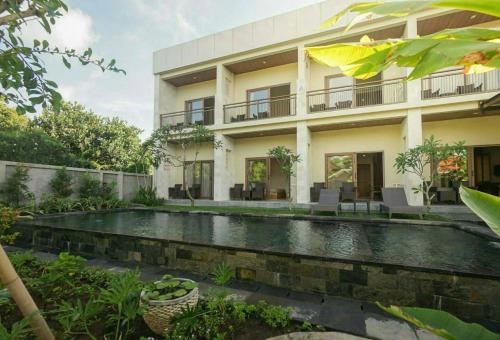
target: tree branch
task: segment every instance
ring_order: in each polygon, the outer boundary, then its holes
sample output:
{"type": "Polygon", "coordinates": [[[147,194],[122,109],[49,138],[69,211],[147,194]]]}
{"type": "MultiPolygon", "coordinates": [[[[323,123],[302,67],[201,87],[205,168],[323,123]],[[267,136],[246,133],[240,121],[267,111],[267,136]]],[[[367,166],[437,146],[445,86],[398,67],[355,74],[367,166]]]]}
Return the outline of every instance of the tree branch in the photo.
{"type": "Polygon", "coordinates": [[[18,13],[11,14],[4,16],[0,17],[0,26],[9,25],[16,21],[20,19],[23,20],[30,17],[37,16],[42,16],[46,13],[46,9],[39,9],[34,6],[32,6],[27,9],[18,13]]]}

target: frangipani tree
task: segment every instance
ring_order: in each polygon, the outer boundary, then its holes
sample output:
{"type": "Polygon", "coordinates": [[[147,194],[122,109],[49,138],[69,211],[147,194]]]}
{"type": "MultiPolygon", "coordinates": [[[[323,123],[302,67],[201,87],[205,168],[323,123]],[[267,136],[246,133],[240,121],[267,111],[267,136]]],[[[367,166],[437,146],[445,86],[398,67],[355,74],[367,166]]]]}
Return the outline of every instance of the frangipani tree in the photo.
{"type": "Polygon", "coordinates": [[[288,197],[289,205],[289,210],[293,209],[292,208],[293,197],[291,193],[291,184],[290,186],[291,177],[295,177],[295,170],[294,170],[296,163],[300,162],[300,155],[296,154],[289,149],[284,146],[276,146],[268,151],[268,156],[275,159],[278,162],[281,173],[286,176],[289,187],[289,193],[288,197]]]}
{"type": "MultiPolygon", "coordinates": [[[[175,167],[182,168],[184,172],[189,168],[193,169],[198,159],[201,146],[208,142],[212,142],[215,149],[222,148],[222,142],[214,138],[214,133],[203,125],[194,125],[190,126],[184,125],[167,125],[156,129],[144,144],[144,149],[152,153],[153,165],[157,168],[163,163],[175,167]],[[188,161],[188,153],[193,152],[194,157],[188,161]],[[177,148],[172,148],[173,144],[177,148]],[[180,149],[178,153],[176,149],[180,149]]],[[[186,193],[191,202],[191,206],[195,207],[195,201],[188,187],[185,187],[186,193]]]]}

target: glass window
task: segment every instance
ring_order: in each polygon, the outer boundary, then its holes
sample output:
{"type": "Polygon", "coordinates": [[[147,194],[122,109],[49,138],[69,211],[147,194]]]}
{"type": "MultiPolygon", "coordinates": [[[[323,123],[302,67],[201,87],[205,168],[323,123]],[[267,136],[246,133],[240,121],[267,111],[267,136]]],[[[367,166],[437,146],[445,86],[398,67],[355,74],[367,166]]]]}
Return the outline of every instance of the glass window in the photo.
{"type": "Polygon", "coordinates": [[[335,76],[327,78],[327,85],[329,89],[333,89],[328,93],[328,106],[331,107],[339,106],[342,107],[351,107],[353,100],[353,78],[344,76],[335,76]]]}
{"type": "Polygon", "coordinates": [[[256,118],[261,114],[269,112],[269,89],[265,88],[267,89],[253,90],[248,92],[248,100],[251,102],[249,108],[249,112],[250,118],[256,118]]]}
{"type": "Polygon", "coordinates": [[[353,182],[353,155],[331,155],[327,157],[327,183],[329,188],[339,188],[342,182],[353,182]]]}
{"type": "Polygon", "coordinates": [[[203,99],[197,99],[199,100],[195,100],[187,102],[188,119],[188,123],[191,124],[199,124],[203,123],[203,99]]]}

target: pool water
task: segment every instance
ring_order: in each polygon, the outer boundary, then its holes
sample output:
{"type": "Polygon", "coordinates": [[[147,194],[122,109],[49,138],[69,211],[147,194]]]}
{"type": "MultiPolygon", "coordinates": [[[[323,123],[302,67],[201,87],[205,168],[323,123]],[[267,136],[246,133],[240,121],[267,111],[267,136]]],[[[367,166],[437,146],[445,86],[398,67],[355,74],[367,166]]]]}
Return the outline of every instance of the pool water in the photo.
{"type": "Polygon", "coordinates": [[[368,224],[349,222],[319,222],[288,219],[223,216],[204,214],[188,214],[146,211],[128,211],[124,212],[102,213],[79,215],[68,215],[56,217],[45,217],[33,222],[65,228],[98,231],[204,244],[224,246],[344,259],[467,272],[500,276],[500,248],[499,244],[450,227],[386,224],[368,224]]]}

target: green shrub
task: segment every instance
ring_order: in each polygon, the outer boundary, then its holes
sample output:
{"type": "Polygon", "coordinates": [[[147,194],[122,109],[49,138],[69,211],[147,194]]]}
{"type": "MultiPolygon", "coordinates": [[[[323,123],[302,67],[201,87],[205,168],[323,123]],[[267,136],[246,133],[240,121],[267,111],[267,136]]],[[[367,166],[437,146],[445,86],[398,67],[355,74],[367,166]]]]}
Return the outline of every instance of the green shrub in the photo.
{"type": "Polygon", "coordinates": [[[158,206],[163,204],[165,199],[157,197],[157,195],[156,188],[154,188],[150,186],[140,186],[133,199],[132,200],[133,203],[142,204],[148,206],[158,206]]]}
{"type": "Polygon", "coordinates": [[[228,283],[229,283],[234,276],[234,271],[230,266],[223,262],[216,266],[215,270],[211,273],[213,282],[218,285],[222,286],[228,283]]]}
{"type": "Polygon", "coordinates": [[[49,184],[52,192],[56,197],[65,198],[71,196],[73,191],[71,185],[72,187],[72,179],[70,174],[64,166],[57,170],[54,176],[51,180],[49,184]]]}
{"type": "Polygon", "coordinates": [[[11,226],[14,222],[18,214],[14,209],[7,207],[0,207],[0,243],[4,242],[8,244],[12,243],[15,239],[19,233],[7,233],[7,231],[11,226]]]}
{"type": "Polygon", "coordinates": [[[100,197],[101,191],[101,184],[99,179],[97,179],[87,172],[88,173],[84,173],[81,177],[81,184],[79,190],[79,194],[80,198],[89,198],[100,197]]]}
{"type": "Polygon", "coordinates": [[[28,168],[20,166],[16,166],[14,173],[9,177],[3,185],[1,191],[7,204],[13,207],[18,207],[22,204],[29,198],[33,196],[31,192],[28,189],[26,182],[29,181],[30,177],[28,173],[28,168]]]}

